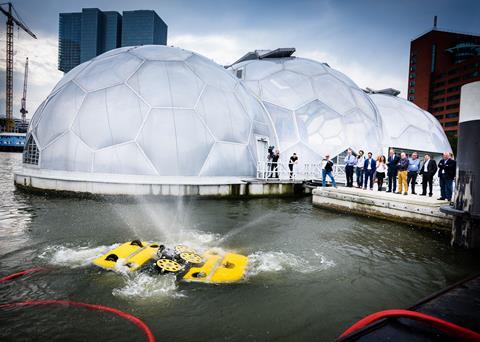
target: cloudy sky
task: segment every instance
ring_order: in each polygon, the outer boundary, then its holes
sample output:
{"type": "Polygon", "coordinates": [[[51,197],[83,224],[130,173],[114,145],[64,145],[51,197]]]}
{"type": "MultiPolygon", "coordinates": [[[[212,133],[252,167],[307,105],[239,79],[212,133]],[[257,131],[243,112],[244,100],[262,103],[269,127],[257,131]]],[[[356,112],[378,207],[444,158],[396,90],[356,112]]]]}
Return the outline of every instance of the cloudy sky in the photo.
{"type": "MultiPolygon", "coordinates": [[[[413,38],[431,29],[434,15],[439,15],[438,27],[455,31],[480,33],[480,1],[474,0],[358,0],[294,1],[272,0],[257,1],[225,0],[221,1],[103,0],[12,0],[21,17],[38,37],[35,41],[22,31],[15,31],[14,115],[18,117],[23,83],[23,72],[25,57],[30,57],[29,84],[27,106],[31,115],[63,75],[57,68],[58,28],[58,13],[63,12],[79,12],[82,8],[96,7],[102,10],[115,10],[154,9],[168,25],[168,45],[173,45],[198,52],[222,64],[229,64],[247,52],[256,49],[273,49],[279,47],[295,47],[297,56],[305,57],[324,62],[348,75],[361,87],[382,88],[391,87],[399,89],[405,98],[407,84],[409,44],[413,38]]],[[[5,20],[3,16],[0,28],[0,115],[4,116],[5,106],[5,20]]]]}

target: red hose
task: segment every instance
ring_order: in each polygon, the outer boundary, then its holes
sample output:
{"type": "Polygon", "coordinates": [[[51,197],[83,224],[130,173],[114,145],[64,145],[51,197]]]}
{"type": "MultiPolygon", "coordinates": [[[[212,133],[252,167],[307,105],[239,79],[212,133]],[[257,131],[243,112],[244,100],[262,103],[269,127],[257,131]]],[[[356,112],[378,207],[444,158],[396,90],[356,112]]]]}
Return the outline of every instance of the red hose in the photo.
{"type": "Polygon", "coordinates": [[[465,328],[444,320],[432,316],[417,312],[408,310],[385,310],[370,315],[357,322],[344,332],[340,337],[341,338],[369,325],[380,319],[391,317],[398,317],[409,318],[427,323],[453,337],[467,341],[480,341],[480,334],[471,330],[465,328]]]}
{"type": "Polygon", "coordinates": [[[92,310],[96,310],[113,313],[114,314],[130,321],[133,323],[144,332],[149,342],[154,342],[155,340],[154,335],[148,327],[143,321],[136,317],[132,315],[116,309],[101,305],[91,304],[79,302],[64,300],[37,300],[35,301],[18,302],[14,303],[0,304],[0,308],[16,307],[21,306],[51,305],[59,305],[72,306],[83,307],[92,310]]]}
{"type": "MultiPolygon", "coordinates": [[[[148,342],[156,342],[153,334],[147,325],[140,319],[132,315],[116,309],[106,306],[72,301],[64,300],[35,300],[33,301],[29,301],[12,303],[0,304],[0,308],[18,307],[25,306],[50,305],[59,305],[83,307],[91,310],[95,310],[109,312],[128,320],[133,323],[144,332],[147,338],[148,342]]],[[[32,268],[1,278],[0,279],[0,283],[11,280],[24,275],[44,270],[41,268],[32,268]]]]}
{"type": "Polygon", "coordinates": [[[27,274],[41,271],[46,270],[43,268],[33,268],[9,275],[2,278],[0,278],[0,283],[3,282],[8,281],[13,279],[27,274]]]}

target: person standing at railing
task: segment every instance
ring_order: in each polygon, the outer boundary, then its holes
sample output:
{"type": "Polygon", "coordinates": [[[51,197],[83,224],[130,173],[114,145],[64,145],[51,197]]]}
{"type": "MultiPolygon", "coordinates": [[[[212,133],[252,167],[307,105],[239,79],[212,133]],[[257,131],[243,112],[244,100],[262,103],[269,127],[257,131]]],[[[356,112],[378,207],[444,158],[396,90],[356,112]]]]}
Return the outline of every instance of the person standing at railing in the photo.
{"type": "Polygon", "coordinates": [[[276,149],[274,154],[273,155],[271,160],[272,166],[272,170],[270,178],[279,178],[278,171],[278,161],[280,157],[280,153],[278,149],[276,149]]]}
{"type": "Polygon", "coordinates": [[[417,152],[413,152],[411,158],[409,158],[409,162],[407,172],[408,170],[407,177],[407,189],[408,191],[408,187],[411,183],[411,193],[416,195],[415,188],[417,176],[420,168],[420,159],[419,161],[417,152]]]}
{"type": "Polygon", "coordinates": [[[364,160],[365,162],[364,152],[363,150],[359,150],[356,161],[356,166],[357,188],[362,188],[363,184],[364,160]]]}
{"type": "Polygon", "coordinates": [[[420,170],[420,175],[422,175],[422,191],[421,196],[426,196],[427,186],[428,184],[429,188],[429,197],[432,197],[433,193],[433,178],[435,174],[437,171],[437,166],[435,160],[430,159],[430,155],[426,154],[424,157],[424,161],[422,166],[420,170]]]}
{"type": "Polygon", "coordinates": [[[292,179],[293,177],[293,172],[294,164],[297,164],[298,162],[298,157],[296,153],[292,153],[294,154],[290,157],[289,162],[290,177],[288,178],[292,179]]]}
{"type": "Polygon", "coordinates": [[[388,190],[385,192],[391,192],[395,193],[396,192],[397,180],[397,173],[398,175],[397,165],[399,161],[399,157],[395,154],[395,150],[394,149],[390,149],[389,154],[387,161],[387,166],[388,168],[387,172],[388,180],[388,190]]]}
{"type": "Polygon", "coordinates": [[[382,191],[383,182],[385,178],[387,169],[385,156],[381,155],[380,157],[379,155],[376,161],[376,175],[378,187],[378,191],[382,191]]]}
{"type": "Polygon", "coordinates": [[[398,176],[398,184],[399,190],[396,194],[401,194],[408,195],[407,173],[408,168],[409,164],[409,160],[406,156],[406,153],[402,152],[400,158],[400,159],[397,164],[398,176]]]}
{"type": "Polygon", "coordinates": [[[376,163],[375,159],[372,158],[372,152],[368,152],[368,158],[365,160],[364,165],[364,185],[363,189],[366,190],[367,186],[368,180],[370,180],[369,187],[370,190],[373,190],[373,177],[376,170],[376,163]]]}
{"type": "Polygon", "coordinates": [[[353,187],[353,178],[354,168],[357,163],[356,157],[352,155],[352,150],[349,148],[347,152],[347,156],[346,156],[344,161],[345,163],[346,185],[348,187],[353,187]]]}
{"type": "Polygon", "coordinates": [[[328,175],[333,185],[336,189],[336,183],[333,174],[333,167],[334,163],[330,160],[330,156],[326,155],[324,159],[322,161],[322,187],[326,187],[326,178],[328,175]]]}

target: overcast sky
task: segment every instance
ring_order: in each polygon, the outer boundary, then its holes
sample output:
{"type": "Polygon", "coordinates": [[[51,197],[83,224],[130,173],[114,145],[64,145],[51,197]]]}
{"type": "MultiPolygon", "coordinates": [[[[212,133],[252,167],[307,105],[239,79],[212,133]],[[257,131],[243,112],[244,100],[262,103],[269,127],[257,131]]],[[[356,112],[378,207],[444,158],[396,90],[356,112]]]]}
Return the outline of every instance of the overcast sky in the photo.
{"type": "MultiPolygon", "coordinates": [[[[480,0],[407,0],[389,1],[385,0],[289,1],[232,1],[228,0],[216,1],[90,0],[14,0],[13,4],[22,18],[39,38],[35,40],[21,31],[15,33],[14,115],[18,117],[23,83],[23,72],[25,57],[30,57],[29,87],[27,101],[30,116],[64,74],[57,70],[58,26],[58,13],[63,12],[77,12],[86,7],[96,7],[102,10],[116,10],[153,9],[168,24],[168,45],[174,45],[200,53],[222,64],[229,64],[247,52],[256,49],[272,49],[280,47],[296,47],[296,55],[324,62],[346,74],[362,87],[381,88],[392,87],[401,90],[401,96],[405,97],[407,85],[409,44],[412,39],[432,28],[434,15],[438,15],[438,28],[480,34],[480,0]]],[[[5,17],[1,16],[0,31],[1,56],[0,65],[0,115],[4,116],[5,106],[5,17]]]]}

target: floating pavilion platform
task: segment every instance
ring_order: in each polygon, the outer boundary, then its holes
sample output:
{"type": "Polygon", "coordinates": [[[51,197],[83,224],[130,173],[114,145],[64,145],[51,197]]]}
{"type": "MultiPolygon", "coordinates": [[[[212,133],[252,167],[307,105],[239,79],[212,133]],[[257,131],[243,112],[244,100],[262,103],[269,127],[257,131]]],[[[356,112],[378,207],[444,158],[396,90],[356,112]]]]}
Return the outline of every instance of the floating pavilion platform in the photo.
{"type": "Polygon", "coordinates": [[[94,173],[72,172],[27,168],[23,168],[15,173],[14,178],[15,185],[19,188],[29,191],[38,192],[46,192],[83,195],[143,196],[188,196],[211,197],[240,197],[299,196],[310,193],[312,189],[304,187],[302,180],[279,179],[260,180],[255,178],[235,177],[178,177],[156,176],[121,175],[94,173]]]}
{"type": "Polygon", "coordinates": [[[452,218],[444,213],[440,212],[440,207],[449,203],[446,201],[440,201],[436,199],[439,195],[431,197],[408,194],[407,196],[398,194],[375,190],[365,190],[357,188],[337,187],[320,187],[312,190],[312,201],[314,206],[366,216],[370,216],[417,226],[433,228],[450,231],[452,226],[452,218]]]}

